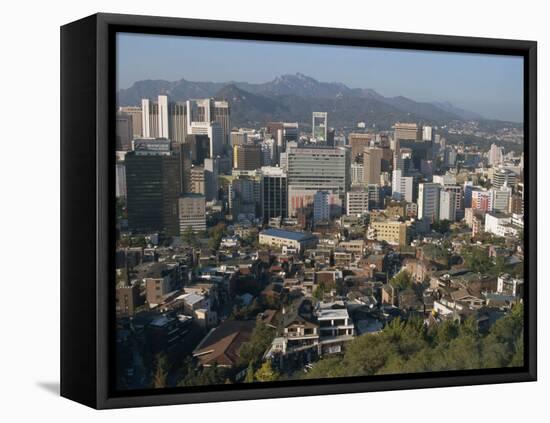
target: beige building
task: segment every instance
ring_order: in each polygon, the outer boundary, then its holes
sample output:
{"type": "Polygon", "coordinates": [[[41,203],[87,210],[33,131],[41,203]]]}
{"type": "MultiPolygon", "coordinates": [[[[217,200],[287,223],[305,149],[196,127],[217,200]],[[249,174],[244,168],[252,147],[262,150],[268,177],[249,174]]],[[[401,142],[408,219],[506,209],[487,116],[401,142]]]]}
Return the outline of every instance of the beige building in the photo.
{"type": "Polygon", "coordinates": [[[380,148],[374,148],[365,148],[363,155],[363,168],[364,184],[373,184],[380,185],[381,165],[383,150],[380,148]]]}
{"type": "Polygon", "coordinates": [[[365,147],[369,147],[371,142],[373,138],[373,134],[357,133],[351,133],[348,137],[348,141],[351,148],[351,162],[354,162],[358,156],[362,156],[365,147]]]}
{"type": "Polygon", "coordinates": [[[202,231],[206,230],[206,222],[205,203],[206,201],[204,195],[193,193],[188,193],[183,195],[179,199],[179,220],[180,234],[184,233],[189,227],[193,229],[194,232],[202,231]]]}
{"type": "Polygon", "coordinates": [[[408,244],[409,230],[407,223],[394,220],[375,220],[370,223],[369,228],[369,237],[370,237],[379,241],[385,241],[390,244],[395,245],[404,246],[408,244]]]}

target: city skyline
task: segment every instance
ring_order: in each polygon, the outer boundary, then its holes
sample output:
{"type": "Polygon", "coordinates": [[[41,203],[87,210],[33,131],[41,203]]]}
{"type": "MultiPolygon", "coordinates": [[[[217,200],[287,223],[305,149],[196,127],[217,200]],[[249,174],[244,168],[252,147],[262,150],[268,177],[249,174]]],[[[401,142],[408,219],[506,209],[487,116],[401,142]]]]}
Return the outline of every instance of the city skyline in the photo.
{"type": "Polygon", "coordinates": [[[480,114],[485,118],[523,122],[523,58],[514,56],[400,50],[396,49],[300,44],[272,42],[199,38],[194,37],[142,35],[121,33],[117,35],[117,89],[129,88],[134,82],[149,79],[160,79],[170,81],[184,79],[197,82],[233,82],[266,83],[281,75],[301,73],[320,81],[342,83],[351,88],[373,89],[385,97],[405,96],[416,101],[431,102],[449,102],[455,106],[480,114]],[[233,61],[239,66],[227,66],[233,61]]]}

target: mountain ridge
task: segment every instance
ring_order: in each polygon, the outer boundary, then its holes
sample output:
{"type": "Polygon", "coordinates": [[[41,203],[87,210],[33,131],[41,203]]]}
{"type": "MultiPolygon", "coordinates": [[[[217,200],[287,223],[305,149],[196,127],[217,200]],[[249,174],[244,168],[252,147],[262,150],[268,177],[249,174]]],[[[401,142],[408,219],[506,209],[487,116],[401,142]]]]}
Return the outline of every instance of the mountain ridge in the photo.
{"type": "Polygon", "coordinates": [[[370,88],[351,88],[340,82],[321,82],[307,75],[297,73],[278,76],[271,81],[256,84],[236,81],[219,82],[197,81],[190,81],[183,78],[177,81],[155,80],[151,79],[138,81],[128,88],[119,90],[117,94],[117,101],[120,106],[139,105],[142,98],[153,98],[161,94],[165,94],[175,101],[183,101],[194,98],[204,98],[211,97],[230,100],[232,109],[232,123],[237,126],[261,124],[271,120],[297,121],[307,126],[311,121],[311,111],[327,111],[329,115],[329,126],[352,126],[361,121],[382,128],[386,127],[399,120],[414,120],[426,123],[441,124],[453,120],[483,120],[484,116],[455,106],[449,102],[420,102],[403,96],[387,97],[370,88]]]}

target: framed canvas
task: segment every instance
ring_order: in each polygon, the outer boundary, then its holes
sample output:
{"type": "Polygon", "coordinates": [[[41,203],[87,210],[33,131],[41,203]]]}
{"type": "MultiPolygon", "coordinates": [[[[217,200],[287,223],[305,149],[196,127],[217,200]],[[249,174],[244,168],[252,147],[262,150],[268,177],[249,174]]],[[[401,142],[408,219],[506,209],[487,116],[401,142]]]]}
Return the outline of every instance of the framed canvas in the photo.
{"type": "Polygon", "coordinates": [[[97,409],[528,381],[536,380],[536,42],[525,41],[107,14],[97,14],[61,27],[61,395],[97,409]]]}

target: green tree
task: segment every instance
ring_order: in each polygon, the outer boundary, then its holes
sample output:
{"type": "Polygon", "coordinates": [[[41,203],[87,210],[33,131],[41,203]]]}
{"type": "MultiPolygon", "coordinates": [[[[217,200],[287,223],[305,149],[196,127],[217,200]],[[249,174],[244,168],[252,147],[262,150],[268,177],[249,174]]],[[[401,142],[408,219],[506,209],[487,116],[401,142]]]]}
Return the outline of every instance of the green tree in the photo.
{"type": "Polygon", "coordinates": [[[402,270],[402,271],[398,273],[390,280],[390,284],[396,288],[403,290],[408,289],[412,289],[414,285],[411,274],[406,270],[402,270]]]}
{"type": "Polygon", "coordinates": [[[241,365],[242,366],[246,365],[246,363],[251,364],[256,368],[262,360],[264,354],[271,344],[275,335],[275,330],[262,322],[258,322],[256,325],[249,341],[242,345],[239,352],[241,365]]]}
{"type": "Polygon", "coordinates": [[[272,362],[268,360],[263,363],[259,369],[255,372],[254,377],[257,381],[263,382],[274,381],[278,380],[280,376],[278,372],[272,367],[271,363],[272,362]]]}

